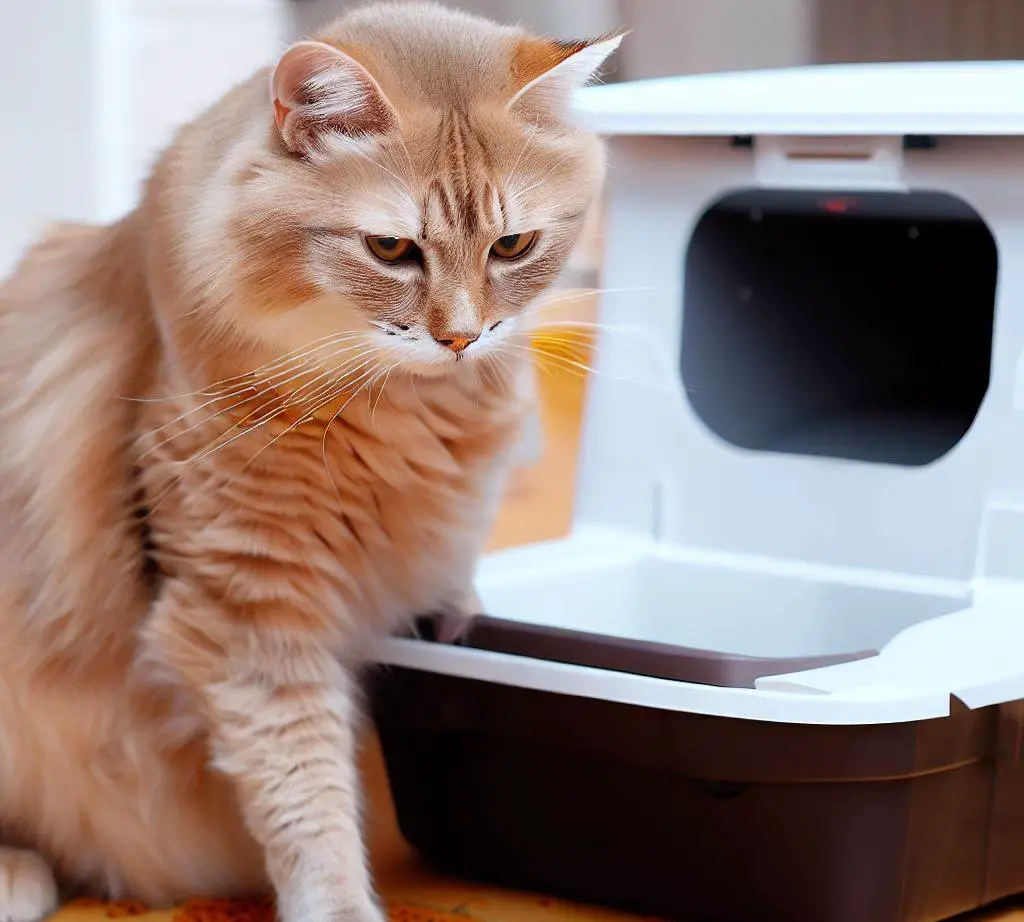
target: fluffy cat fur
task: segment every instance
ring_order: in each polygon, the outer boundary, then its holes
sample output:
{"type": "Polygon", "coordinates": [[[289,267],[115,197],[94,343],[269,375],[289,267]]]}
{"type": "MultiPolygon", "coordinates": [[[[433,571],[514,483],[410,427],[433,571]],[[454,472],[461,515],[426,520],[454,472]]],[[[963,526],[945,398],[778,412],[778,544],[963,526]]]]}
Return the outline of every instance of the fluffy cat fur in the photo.
{"type": "Polygon", "coordinates": [[[162,904],[193,894],[242,894],[273,886],[284,922],[376,922],[381,918],[361,844],[354,749],[358,715],[354,673],[375,641],[419,613],[462,606],[522,416],[530,303],[559,273],[603,178],[600,143],[566,123],[568,96],[591,76],[619,41],[555,42],[431,5],[404,4],[357,10],[233,91],[180,132],[157,164],[137,209],[111,227],[60,227],[31,251],[0,292],[0,701],[0,922],[32,922],[54,909],[61,885],[162,904]],[[415,241],[414,258],[388,265],[369,252],[366,234],[415,241]],[[537,231],[536,243],[520,260],[497,259],[494,241],[537,231]]]}

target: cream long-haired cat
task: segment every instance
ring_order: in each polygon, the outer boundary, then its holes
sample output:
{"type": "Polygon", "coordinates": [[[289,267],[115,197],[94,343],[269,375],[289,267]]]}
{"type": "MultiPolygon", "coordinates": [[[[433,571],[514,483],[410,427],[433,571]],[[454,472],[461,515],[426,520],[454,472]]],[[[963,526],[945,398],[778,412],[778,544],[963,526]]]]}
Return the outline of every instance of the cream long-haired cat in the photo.
{"type": "Polygon", "coordinates": [[[30,922],[54,910],[58,883],[165,904],[190,894],[234,894],[274,887],[284,922],[372,922],[381,918],[360,840],[354,672],[376,639],[416,614],[462,605],[522,414],[528,306],[561,269],[603,178],[602,147],[566,121],[569,99],[614,49],[619,38],[573,43],[550,41],[431,5],[401,4],[360,10],[284,53],[273,72],[259,73],[182,130],[156,166],[139,208],[112,227],[62,227],[33,249],[0,293],[0,876],[1,922],[30,922]]]}

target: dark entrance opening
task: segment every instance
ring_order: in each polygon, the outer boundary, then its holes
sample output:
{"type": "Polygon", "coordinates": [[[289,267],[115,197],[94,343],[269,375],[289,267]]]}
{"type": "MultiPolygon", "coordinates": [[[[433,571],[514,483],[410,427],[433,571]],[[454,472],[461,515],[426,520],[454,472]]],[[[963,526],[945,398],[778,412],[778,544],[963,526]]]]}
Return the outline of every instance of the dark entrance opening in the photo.
{"type": "Polygon", "coordinates": [[[953,448],[971,427],[989,384],[997,268],[996,244],[986,225],[970,205],[948,194],[755,189],[731,192],[708,209],[698,222],[686,254],[681,372],[690,402],[705,424],[722,439],[742,448],[907,465],[927,465],[953,448]]]}

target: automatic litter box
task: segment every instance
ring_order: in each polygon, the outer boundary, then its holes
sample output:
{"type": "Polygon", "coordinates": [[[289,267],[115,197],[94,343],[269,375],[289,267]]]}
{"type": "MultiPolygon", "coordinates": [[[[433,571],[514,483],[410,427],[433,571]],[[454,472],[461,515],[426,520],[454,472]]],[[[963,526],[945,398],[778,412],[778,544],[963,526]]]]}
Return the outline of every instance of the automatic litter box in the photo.
{"type": "Polygon", "coordinates": [[[675,918],[729,922],[930,922],[1024,891],[1024,87],[1024,64],[839,66],[684,78],[587,89],[576,100],[579,119],[611,137],[601,337],[588,393],[574,529],[567,539],[498,553],[482,561],[477,586],[487,614],[460,623],[425,618],[417,637],[388,640],[373,682],[373,703],[402,832],[429,860],[454,873],[675,918]]]}

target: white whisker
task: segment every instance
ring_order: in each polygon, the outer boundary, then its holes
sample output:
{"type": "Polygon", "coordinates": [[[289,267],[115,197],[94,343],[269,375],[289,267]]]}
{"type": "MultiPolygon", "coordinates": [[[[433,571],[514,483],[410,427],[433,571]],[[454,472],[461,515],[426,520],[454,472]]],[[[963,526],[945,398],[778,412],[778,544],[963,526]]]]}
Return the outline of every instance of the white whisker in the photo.
{"type": "Polygon", "coordinates": [[[359,384],[355,391],[339,407],[325,426],[321,442],[321,453],[328,479],[340,505],[344,504],[341,495],[330,469],[327,451],[327,438],[331,427],[366,384],[372,385],[374,371],[379,366],[375,364],[366,374],[364,383],[359,384]]]}
{"type": "MultiPolygon", "coordinates": [[[[268,382],[255,393],[251,393],[230,406],[225,407],[158,441],[147,449],[139,456],[140,461],[185,435],[196,430],[222,416],[228,415],[232,412],[275,391],[280,390],[292,382],[315,372],[316,368],[305,367],[284,380],[274,383],[268,382]]],[[[194,411],[189,411],[153,430],[149,433],[152,437],[172,425],[182,421],[194,411]]],[[[322,358],[322,360],[330,360],[349,351],[351,347],[343,347],[322,358]]],[[[236,427],[260,412],[263,406],[257,406],[237,423],[236,427]]],[[[319,380],[336,372],[328,371],[322,373],[312,380],[319,380]]],[[[310,385],[308,381],[289,396],[294,396],[310,385]]],[[[374,350],[369,349],[359,355],[365,355],[374,350]]]]}
{"type": "Polygon", "coordinates": [[[350,338],[355,338],[364,334],[352,331],[344,331],[340,333],[333,333],[312,341],[278,357],[250,371],[223,379],[194,392],[150,398],[126,397],[119,398],[127,401],[141,403],[157,403],[196,397],[225,397],[223,393],[217,389],[225,386],[229,388],[277,368],[283,363],[288,363],[305,357],[322,348],[350,338]]]}

